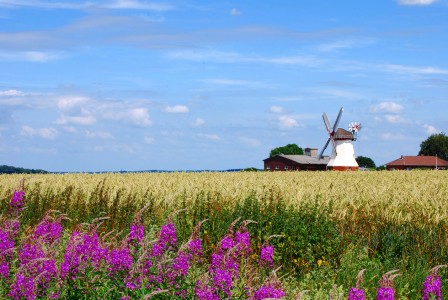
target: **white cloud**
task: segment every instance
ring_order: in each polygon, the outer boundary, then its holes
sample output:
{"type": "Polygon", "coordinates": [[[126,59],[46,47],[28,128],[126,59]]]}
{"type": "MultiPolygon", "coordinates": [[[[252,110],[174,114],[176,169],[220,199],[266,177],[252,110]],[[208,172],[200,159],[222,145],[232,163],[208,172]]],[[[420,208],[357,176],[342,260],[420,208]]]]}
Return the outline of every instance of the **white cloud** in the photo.
{"type": "Polygon", "coordinates": [[[57,154],[57,150],[54,148],[52,148],[46,149],[42,148],[31,147],[27,149],[29,152],[38,153],[44,153],[57,154]]]}
{"type": "Polygon", "coordinates": [[[255,147],[257,147],[261,145],[261,142],[260,142],[256,139],[244,137],[239,137],[239,140],[243,143],[250,146],[255,147]]]}
{"type": "Polygon", "coordinates": [[[173,107],[171,107],[169,106],[163,109],[162,108],[162,112],[171,113],[187,113],[189,112],[189,108],[186,106],[181,105],[177,105],[173,107]]]}
{"type": "Polygon", "coordinates": [[[99,146],[95,146],[94,149],[96,151],[102,151],[103,149],[103,147],[99,146]]]}
{"type": "Polygon", "coordinates": [[[63,96],[58,102],[58,108],[61,110],[66,111],[71,109],[77,106],[84,104],[89,101],[89,98],[88,97],[76,96],[63,96]]]}
{"type": "Polygon", "coordinates": [[[404,140],[407,138],[401,134],[385,133],[384,134],[380,134],[380,137],[384,140],[404,140]]]}
{"type": "Polygon", "coordinates": [[[249,85],[258,84],[258,82],[250,81],[246,80],[230,79],[207,79],[202,81],[208,83],[224,85],[249,85]]]}
{"type": "Polygon", "coordinates": [[[436,134],[441,132],[441,130],[437,130],[434,126],[431,126],[427,124],[425,124],[421,126],[426,129],[426,133],[432,135],[432,134],[436,134]]]}
{"type": "Polygon", "coordinates": [[[64,53],[43,52],[37,51],[19,51],[15,52],[0,52],[0,59],[11,61],[18,61],[41,62],[45,62],[57,60],[64,59],[68,57],[68,55],[64,53]]]}
{"type": "Polygon", "coordinates": [[[398,114],[402,113],[402,112],[404,108],[402,105],[392,102],[384,102],[377,105],[374,105],[370,106],[369,111],[371,113],[389,113],[398,114]]]}
{"type": "Polygon", "coordinates": [[[297,123],[297,122],[295,119],[291,118],[286,115],[283,115],[278,118],[279,120],[278,125],[280,130],[284,130],[291,129],[295,127],[305,127],[302,125],[297,123]]]}
{"type": "Polygon", "coordinates": [[[138,126],[147,127],[145,126],[150,126],[154,123],[150,120],[150,116],[147,108],[134,108],[121,110],[118,110],[122,107],[118,107],[103,114],[104,117],[110,119],[118,120],[122,119],[129,123],[132,123],[138,126]]]}
{"type": "Polygon", "coordinates": [[[271,112],[276,113],[280,113],[284,112],[284,108],[279,106],[271,106],[270,109],[271,112]]]}
{"type": "Polygon", "coordinates": [[[75,133],[77,132],[76,128],[75,128],[71,126],[64,126],[63,128],[67,131],[71,133],[75,133]]]}
{"type": "Polygon", "coordinates": [[[199,118],[197,118],[195,122],[192,123],[192,126],[195,127],[201,127],[205,122],[203,119],[199,118]]]}
{"type": "Polygon", "coordinates": [[[324,44],[317,47],[318,50],[324,52],[328,52],[333,51],[339,49],[350,48],[359,47],[371,44],[375,42],[377,40],[373,39],[366,39],[362,40],[343,40],[328,44],[324,44]]]}
{"type": "Polygon", "coordinates": [[[86,137],[93,138],[97,136],[103,139],[114,139],[114,137],[111,133],[107,132],[99,131],[93,132],[89,132],[91,131],[86,130],[86,137]]]}
{"type": "Polygon", "coordinates": [[[232,15],[239,15],[242,13],[238,11],[234,8],[233,8],[230,13],[232,15]]]}
{"type": "Polygon", "coordinates": [[[24,93],[20,91],[14,90],[10,90],[8,91],[0,91],[0,97],[3,96],[19,96],[24,95],[24,93]]]}
{"type": "Polygon", "coordinates": [[[164,11],[173,9],[174,7],[170,5],[144,1],[144,2],[133,0],[119,0],[104,2],[95,2],[91,1],[83,2],[62,2],[50,1],[28,0],[0,0],[0,7],[16,8],[23,7],[32,7],[50,9],[68,9],[81,10],[93,8],[106,9],[124,9],[147,10],[164,11]]]}
{"type": "Polygon", "coordinates": [[[48,128],[34,129],[30,127],[25,125],[26,126],[22,126],[22,130],[20,134],[25,136],[29,136],[31,137],[36,134],[46,139],[53,139],[57,137],[58,133],[59,132],[55,129],[51,127],[48,128]]]}
{"type": "Polygon", "coordinates": [[[409,66],[397,65],[389,64],[391,65],[384,65],[380,66],[380,68],[385,70],[385,71],[403,74],[413,73],[420,74],[448,74],[448,70],[434,67],[428,67],[422,68],[409,66]]]}
{"type": "Polygon", "coordinates": [[[409,119],[407,119],[398,115],[385,115],[384,117],[386,121],[390,123],[397,124],[401,123],[403,124],[407,124],[414,123],[409,119]]]}
{"type": "Polygon", "coordinates": [[[210,139],[218,140],[221,138],[215,134],[198,134],[198,136],[202,137],[206,137],[210,139]]]}
{"type": "Polygon", "coordinates": [[[156,140],[154,138],[146,137],[145,135],[144,140],[147,144],[150,144],[154,142],[156,140]]]}
{"type": "Polygon", "coordinates": [[[68,116],[63,114],[62,113],[60,118],[55,120],[53,123],[54,124],[62,125],[70,123],[84,125],[90,125],[95,123],[96,122],[96,118],[90,115],[86,116],[68,116]]]}
{"type": "Polygon", "coordinates": [[[279,101],[298,101],[305,100],[304,98],[298,97],[273,97],[271,98],[279,101]]]}
{"type": "Polygon", "coordinates": [[[403,5],[415,5],[422,6],[429,5],[438,1],[440,0],[398,0],[398,4],[403,5]]]}

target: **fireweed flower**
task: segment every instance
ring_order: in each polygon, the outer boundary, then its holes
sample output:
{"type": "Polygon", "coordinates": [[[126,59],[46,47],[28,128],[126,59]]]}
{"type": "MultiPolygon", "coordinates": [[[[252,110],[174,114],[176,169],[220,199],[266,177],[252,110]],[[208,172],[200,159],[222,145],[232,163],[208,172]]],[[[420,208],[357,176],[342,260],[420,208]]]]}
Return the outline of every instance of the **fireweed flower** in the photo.
{"type": "Polygon", "coordinates": [[[379,282],[380,286],[378,289],[377,296],[377,300],[394,300],[394,296],[393,279],[397,276],[401,276],[401,274],[397,274],[391,275],[392,274],[399,271],[400,270],[393,270],[395,271],[391,271],[384,274],[379,282]]]}
{"type": "Polygon", "coordinates": [[[363,289],[360,289],[359,286],[360,282],[362,283],[363,278],[363,274],[366,269],[364,269],[360,271],[357,277],[357,280],[356,287],[354,287],[350,288],[348,298],[348,300],[365,300],[365,297],[363,289]]]}
{"type": "Polygon", "coordinates": [[[430,297],[435,297],[434,299],[437,300],[441,300],[441,281],[437,273],[438,270],[443,267],[447,267],[447,265],[440,265],[435,267],[429,271],[430,275],[426,279],[426,280],[423,285],[424,289],[423,291],[424,295],[422,300],[424,300],[433,299],[433,298],[430,297]]]}

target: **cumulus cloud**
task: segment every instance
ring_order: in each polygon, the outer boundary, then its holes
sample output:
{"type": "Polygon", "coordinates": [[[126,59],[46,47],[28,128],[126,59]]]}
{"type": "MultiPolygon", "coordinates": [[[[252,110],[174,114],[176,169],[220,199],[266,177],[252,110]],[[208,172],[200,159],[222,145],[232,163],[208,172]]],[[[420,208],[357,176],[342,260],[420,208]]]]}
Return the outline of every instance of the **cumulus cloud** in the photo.
{"type": "Polygon", "coordinates": [[[121,119],[128,123],[132,123],[138,126],[147,127],[145,126],[150,126],[154,123],[150,120],[150,116],[147,108],[132,108],[130,109],[124,109],[122,112],[117,109],[113,109],[103,114],[105,118],[116,120],[120,120],[121,119]]]}
{"type": "Polygon", "coordinates": [[[55,129],[51,127],[48,128],[34,129],[30,127],[25,125],[26,126],[22,126],[22,130],[20,134],[25,136],[29,136],[31,137],[36,134],[43,138],[48,139],[53,139],[57,137],[58,133],[59,132],[55,129]]]}
{"type": "Polygon", "coordinates": [[[238,11],[234,8],[233,8],[230,13],[232,15],[239,15],[242,13],[238,11]]]}
{"type": "Polygon", "coordinates": [[[377,105],[374,105],[370,106],[369,111],[371,113],[389,113],[398,114],[402,113],[402,112],[404,108],[402,105],[392,102],[384,102],[377,105]]]}
{"type": "Polygon", "coordinates": [[[296,120],[286,115],[283,115],[278,118],[279,122],[278,121],[278,126],[280,130],[284,130],[291,129],[297,127],[304,127],[303,125],[299,124],[298,124],[296,120]]]}
{"type": "Polygon", "coordinates": [[[192,123],[192,126],[195,127],[201,127],[205,122],[203,119],[199,118],[197,118],[195,122],[192,123]]]}
{"type": "Polygon", "coordinates": [[[239,137],[239,141],[243,143],[244,144],[249,145],[247,146],[257,147],[261,145],[261,142],[260,142],[256,139],[244,137],[239,137]]]}
{"type": "Polygon", "coordinates": [[[407,124],[414,123],[409,119],[407,119],[398,115],[385,115],[384,118],[387,122],[395,124],[400,124],[398,123],[407,124]]]}
{"type": "Polygon", "coordinates": [[[429,5],[438,1],[440,0],[398,0],[398,4],[403,5],[411,5],[424,6],[429,5]]]}
{"type": "Polygon", "coordinates": [[[441,130],[437,130],[434,126],[431,126],[427,124],[425,124],[421,126],[426,129],[426,133],[431,135],[433,134],[437,134],[441,132],[441,130]]]}
{"type": "Polygon", "coordinates": [[[284,112],[284,108],[279,106],[271,106],[270,108],[270,112],[276,113],[280,113],[284,112]]]}
{"type": "Polygon", "coordinates": [[[399,134],[388,133],[379,134],[381,135],[379,136],[384,140],[389,140],[387,141],[396,140],[404,140],[407,138],[401,134],[397,133],[399,134]]]}
{"type": "Polygon", "coordinates": [[[189,112],[189,108],[186,106],[181,105],[177,105],[173,107],[171,107],[169,106],[161,110],[162,112],[171,113],[187,113],[189,112]]]}
{"type": "Polygon", "coordinates": [[[59,109],[63,111],[67,111],[72,109],[78,106],[80,106],[84,104],[89,101],[89,97],[77,96],[64,96],[62,97],[61,97],[57,104],[59,109]]]}
{"type": "Polygon", "coordinates": [[[86,137],[93,138],[97,136],[103,139],[114,139],[114,137],[111,133],[107,132],[99,131],[91,132],[87,130],[86,131],[86,137]]]}
{"type": "Polygon", "coordinates": [[[5,96],[19,96],[24,95],[24,93],[20,91],[14,90],[10,90],[8,91],[0,91],[0,97],[5,96]]]}
{"type": "Polygon", "coordinates": [[[146,137],[145,135],[144,140],[147,144],[150,144],[154,142],[156,140],[154,138],[146,137]]]}
{"type": "Polygon", "coordinates": [[[76,128],[75,128],[71,126],[64,126],[63,128],[67,131],[71,133],[75,133],[77,132],[76,128]]]}
{"type": "Polygon", "coordinates": [[[203,137],[204,137],[215,140],[219,140],[221,138],[215,134],[198,134],[198,136],[203,137]]]}
{"type": "Polygon", "coordinates": [[[70,123],[82,125],[91,125],[95,123],[96,122],[96,118],[95,117],[91,115],[85,116],[69,116],[61,113],[61,117],[57,119],[53,122],[53,124],[64,125],[70,123]]]}

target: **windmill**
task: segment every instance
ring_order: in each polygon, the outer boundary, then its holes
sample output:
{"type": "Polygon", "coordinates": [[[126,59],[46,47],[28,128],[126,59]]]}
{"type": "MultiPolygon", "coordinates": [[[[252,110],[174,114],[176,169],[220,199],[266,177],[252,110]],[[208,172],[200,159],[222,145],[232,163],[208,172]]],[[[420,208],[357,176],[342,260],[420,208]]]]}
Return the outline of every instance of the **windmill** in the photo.
{"type": "Polygon", "coordinates": [[[318,158],[322,159],[323,154],[330,142],[332,143],[332,154],[327,166],[327,170],[357,170],[359,167],[355,159],[354,150],[352,143],[353,140],[356,140],[357,133],[361,128],[361,124],[357,123],[351,123],[348,131],[338,127],[340,121],[344,110],[341,108],[335,122],[333,127],[332,127],[325,111],[322,117],[329,135],[329,137],[318,158]]]}

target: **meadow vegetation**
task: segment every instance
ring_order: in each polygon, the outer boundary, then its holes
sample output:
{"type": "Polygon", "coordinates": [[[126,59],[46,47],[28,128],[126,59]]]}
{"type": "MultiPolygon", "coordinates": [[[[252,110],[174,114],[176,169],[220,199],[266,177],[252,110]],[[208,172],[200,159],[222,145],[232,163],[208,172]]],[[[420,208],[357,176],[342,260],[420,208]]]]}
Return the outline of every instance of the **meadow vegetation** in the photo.
{"type": "MultiPolygon", "coordinates": [[[[350,288],[356,286],[358,271],[365,269],[362,286],[367,299],[376,299],[380,280],[387,271],[399,269],[400,276],[393,280],[395,299],[423,299],[424,283],[429,270],[448,261],[447,215],[448,211],[448,173],[442,171],[382,172],[275,172],[94,174],[34,175],[25,180],[23,202],[26,209],[20,211],[16,242],[24,240],[40,227],[46,215],[48,225],[56,222],[61,229],[57,244],[53,250],[59,253],[60,269],[64,261],[64,254],[74,235],[92,234],[93,228],[100,239],[113,230],[116,237],[112,248],[129,251],[136,258],[128,267],[134,266],[143,250],[154,249],[149,239],[159,239],[166,225],[175,227],[177,254],[182,247],[200,238],[202,264],[197,265],[197,273],[185,272],[189,281],[195,276],[215,276],[218,269],[212,269],[213,255],[232,248],[222,248],[223,240],[230,238],[241,253],[235,256],[240,272],[245,268],[251,268],[258,281],[251,281],[251,295],[264,288],[280,289],[281,284],[285,299],[294,299],[300,291],[309,290],[301,299],[328,299],[336,284],[335,293],[346,299],[350,288]],[[148,239],[143,243],[134,236],[133,240],[128,237],[140,225],[148,239]],[[283,267],[279,271],[269,265],[259,266],[263,261],[268,262],[270,249],[274,249],[272,265],[283,267]],[[242,251],[243,240],[237,240],[237,233],[251,239],[242,251]],[[236,219],[233,228],[229,234],[229,227],[236,219]],[[92,224],[81,228],[80,223],[92,224]],[[204,219],[208,221],[197,227],[204,219]]],[[[0,209],[4,219],[11,211],[11,201],[24,175],[0,175],[0,209]]],[[[118,284],[108,279],[98,285],[97,290],[102,295],[118,284]]],[[[438,273],[441,279],[441,293],[448,294],[447,273],[443,267],[438,273]]],[[[123,290],[109,291],[109,299],[120,299],[123,290]]],[[[197,282],[191,281],[190,292],[195,291],[197,282]]],[[[91,280],[100,271],[92,267],[91,280]]],[[[165,300],[166,294],[153,295],[165,300]]],[[[130,298],[144,294],[128,294],[130,298]]],[[[194,258],[191,248],[187,254],[194,258]]],[[[107,244],[98,244],[99,249],[107,244]]]]}

